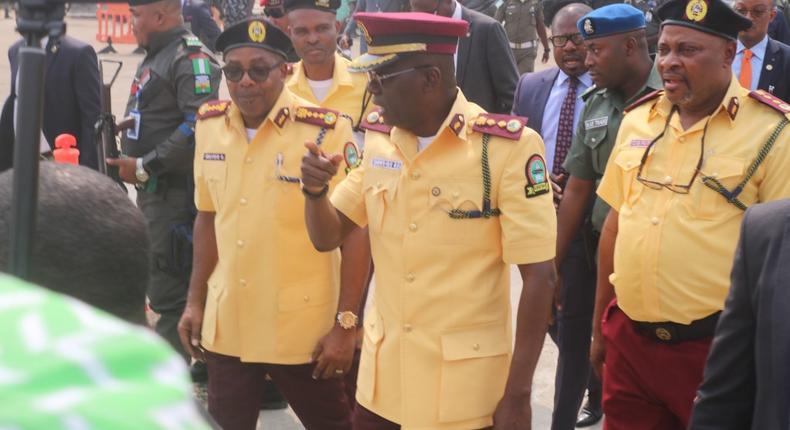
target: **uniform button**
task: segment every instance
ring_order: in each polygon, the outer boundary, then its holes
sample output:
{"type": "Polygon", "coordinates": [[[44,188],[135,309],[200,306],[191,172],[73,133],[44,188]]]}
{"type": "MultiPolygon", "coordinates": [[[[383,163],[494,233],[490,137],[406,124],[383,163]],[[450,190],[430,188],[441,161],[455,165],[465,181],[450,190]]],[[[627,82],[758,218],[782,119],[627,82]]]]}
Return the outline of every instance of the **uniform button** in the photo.
{"type": "Polygon", "coordinates": [[[245,286],[247,285],[247,281],[245,279],[241,279],[240,278],[239,283],[241,286],[245,286]]]}
{"type": "Polygon", "coordinates": [[[453,199],[454,198],[458,198],[460,196],[460,192],[456,191],[455,190],[452,194],[453,199]]]}
{"type": "Polygon", "coordinates": [[[381,188],[382,185],[381,182],[377,182],[376,184],[376,188],[381,188]]]}
{"type": "Polygon", "coordinates": [[[596,142],[596,138],[592,137],[594,138],[591,138],[592,143],[593,142],[596,142]]]}
{"type": "Polygon", "coordinates": [[[718,173],[716,172],[715,172],[711,174],[711,177],[715,179],[716,178],[718,177],[718,173]]]}
{"type": "Polygon", "coordinates": [[[243,247],[244,245],[244,241],[242,240],[238,240],[237,242],[237,246],[239,247],[243,247]]]}
{"type": "Polygon", "coordinates": [[[420,179],[421,175],[419,172],[415,171],[410,174],[410,177],[412,180],[416,180],[420,179]]]}
{"type": "Polygon", "coordinates": [[[412,223],[410,224],[409,225],[409,230],[413,232],[417,230],[417,224],[413,223],[412,223]]]}
{"type": "Polygon", "coordinates": [[[630,168],[632,164],[631,162],[626,162],[626,167],[630,168]]]}
{"type": "Polygon", "coordinates": [[[247,200],[246,198],[241,198],[240,200],[240,204],[242,205],[246,205],[248,201],[247,200]]]}
{"type": "Polygon", "coordinates": [[[310,297],[306,295],[303,297],[303,301],[305,302],[309,302],[310,301],[310,297]]]}
{"type": "Polygon", "coordinates": [[[403,328],[404,332],[408,333],[412,331],[412,326],[409,324],[405,324],[403,328]]]}
{"type": "Polygon", "coordinates": [[[652,217],[651,219],[651,223],[654,225],[658,225],[659,224],[659,220],[658,217],[652,217]]]}
{"type": "Polygon", "coordinates": [[[672,177],[670,176],[666,176],[664,179],[664,183],[667,184],[671,184],[672,182],[672,177]]]}
{"type": "Polygon", "coordinates": [[[472,349],[476,351],[478,351],[480,349],[480,345],[476,343],[472,345],[472,349]]]}
{"type": "Polygon", "coordinates": [[[415,279],[415,275],[411,273],[408,273],[405,278],[407,282],[413,282],[415,279]]]}
{"type": "Polygon", "coordinates": [[[253,158],[251,157],[246,157],[245,159],[245,163],[249,164],[253,162],[253,158]]]}
{"type": "Polygon", "coordinates": [[[685,141],[685,137],[682,136],[677,139],[681,142],[684,142],[685,141]]]}

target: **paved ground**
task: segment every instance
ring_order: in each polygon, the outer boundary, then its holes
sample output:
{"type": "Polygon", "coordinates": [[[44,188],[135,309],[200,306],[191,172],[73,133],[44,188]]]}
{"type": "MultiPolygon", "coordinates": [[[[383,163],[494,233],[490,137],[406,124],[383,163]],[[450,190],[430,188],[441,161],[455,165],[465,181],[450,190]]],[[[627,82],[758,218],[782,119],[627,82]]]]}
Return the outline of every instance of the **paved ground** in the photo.
{"type": "MultiPolygon", "coordinates": [[[[554,392],[553,384],[557,355],[557,351],[548,336],[533,383],[533,429],[538,430],[549,429],[554,392]]],[[[116,45],[119,54],[109,55],[101,55],[100,58],[123,61],[123,66],[112,92],[113,104],[113,111],[118,117],[122,116],[131,83],[137,64],[141,59],[141,55],[133,55],[134,46],[126,45],[116,45]]],[[[13,19],[0,19],[0,47],[3,53],[0,57],[0,96],[4,99],[10,90],[10,76],[7,54],[7,49],[18,37],[13,19]]],[[[303,428],[291,410],[263,412],[259,424],[259,429],[276,430],[294,430],[303,428]]],[[[97,23],[94,19],[68,19],[67,22],[69,35],[93,44],[97,51],[105,46],[95,41],[97,23]]],[[[521,288],[519,272],[514,267],[512,271],[512,302],[516,307],[521,288]]],[[[220,97],[227,98],[227,90],[223,86],[220,97]]],[[[553,64],[537,65],[539,69],[553,64]]],[[[600,425],[592,428],[593,430],[600,429],[600,425]]]]}

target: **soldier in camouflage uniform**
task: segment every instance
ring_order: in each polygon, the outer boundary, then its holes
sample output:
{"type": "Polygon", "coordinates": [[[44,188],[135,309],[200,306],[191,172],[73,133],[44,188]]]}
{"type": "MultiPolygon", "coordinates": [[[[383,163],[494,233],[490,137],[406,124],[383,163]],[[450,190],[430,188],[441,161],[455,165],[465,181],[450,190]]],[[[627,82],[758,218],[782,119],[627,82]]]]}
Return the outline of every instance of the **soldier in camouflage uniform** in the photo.
{"type": "Polygon", "coordinates": [[[534,72],[534,63],[538,50],[538,37],[543,47],[542,63],[547,63],[550,51],[547,39],[546,29],[539,0],[505,0],[498,9],[494,19],[503,24],[520,74],[534,72]]]}
{"type": "Polygon", "coordinates": [[[137,204],[144,214],[151,239],[152,256],[150,281],[147,293],[153,310],[161,315],[155,330],[186,357],[179,340],[176,326],[185,305],[191,262],[191,226],[193,219],[191,173],[194,150],[193,134],[196,110],[205,102],[216,99],[221,77],[218,64],[208,49],[183,26],[180,0],[132,0],[130,4],[135,34],[139,44],[146,49],[146,56],[138,67],[127,106],[126,117],[134,119],[134,125],[122,133],[122,149],[125,157],[107,161],[119,167],[120,176],[124,181],[137,187],[137,204]]]}

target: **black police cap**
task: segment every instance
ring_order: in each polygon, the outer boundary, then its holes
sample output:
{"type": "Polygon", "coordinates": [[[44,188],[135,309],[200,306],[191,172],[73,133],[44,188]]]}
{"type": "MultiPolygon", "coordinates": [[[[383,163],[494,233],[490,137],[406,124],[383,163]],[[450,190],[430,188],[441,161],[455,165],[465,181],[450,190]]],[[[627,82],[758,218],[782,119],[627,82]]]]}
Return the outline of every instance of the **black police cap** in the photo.
{"type": "Polygon", "coordinates": [[[224,54],[232,49],[245,46],[266,49],[287,59],[287,54],[292,48],[291,39],[275,26],[267,21],[259,18],[252,18],[233,25],[227,28],[221,33],[216,42],[216,49],[224,54]]]}
{"type": "Polygon", "coordinates": [[[298,9],[314,9],[332,13],[336,13],[341,4],[341,0],[284,0],[284,7],[286,12],[298,9]]]}
{"type": "Polygon", "coordinates": [[[688,27],[730,40],[736,40],[739,32],[749,29],[752,25],[750,20],[736,12],[722,0],[671,0],[657,9],[656,14],[662,22],[662,26],[669,25],[678,25],[688,27]]]}

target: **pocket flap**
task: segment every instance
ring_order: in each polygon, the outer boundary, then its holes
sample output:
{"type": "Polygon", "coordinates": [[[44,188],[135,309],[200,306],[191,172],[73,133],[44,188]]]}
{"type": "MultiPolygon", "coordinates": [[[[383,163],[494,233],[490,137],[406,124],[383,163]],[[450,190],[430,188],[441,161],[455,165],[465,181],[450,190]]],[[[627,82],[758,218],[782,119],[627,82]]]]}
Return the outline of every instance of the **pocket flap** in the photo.
{"type": "Polygon", "coordinates": [[[446,333],[441,336],[441,340],[443,357],[445,361],[450,361],[501,355],[506,354],[510,352],[511,342],[507,335],[506,325],[497,323],[464,330],[452,333],[446,333]]]}
{"type": "Polygon", "coordinates": [[[624,150],[618,153],[614,161],[623,171],[627,171],[638,168],[641,162],[642,157],[644,154],[644,150],[628,149],[630,150],[624,150]]]}
{"type": "Polygon", "coordinates": [[[330,288],[315,288],[311,286],[291,286],[280,290],[278,296],[278,306],[279,310],[285,312],[324,304],[330,301],[330,288]]]}
{"type": "MultiPolygon", "coordinates": [[[[604,126],[599,127],[588,130],[585,133],[584,140],[584,144],[589,147],[593,149],[597,148],[606,138],[608,127],[604,125],[604,126]]],[[[596,121],[594,120],[587,120],[590,121],[596,121]]]]}
{"type": "Polygon", "coordinates": [[[431,183],[429,190],[429,199],[431,209],[437,205],[443,210],[448,211],[455,209],[470,211],[477,211],[481,209],[483,194],[483,184],[482,180],[466,179],[455,179],[436,181],[431,183]]]}
{"type": "Polygon", "coordinates": [[[369,338],[373,345],[378,344],[383,339],[384,331],[383,323],[380,316],[373,306],[371,307],[365,315],[364,320],[364,335],[369,338]]]}
{"type": "Polygon", "coordinates": [[[744,171],[744,160],[736,157],[717,156],[706,159],[703,169],[705,176],[709,176],[716,179],[728,178],[743,175],[744,171]]]}

